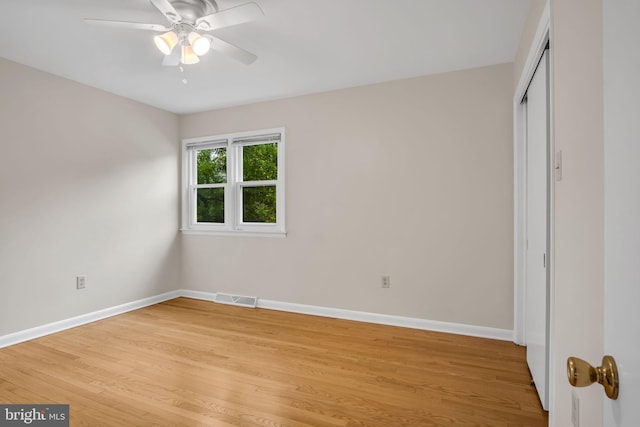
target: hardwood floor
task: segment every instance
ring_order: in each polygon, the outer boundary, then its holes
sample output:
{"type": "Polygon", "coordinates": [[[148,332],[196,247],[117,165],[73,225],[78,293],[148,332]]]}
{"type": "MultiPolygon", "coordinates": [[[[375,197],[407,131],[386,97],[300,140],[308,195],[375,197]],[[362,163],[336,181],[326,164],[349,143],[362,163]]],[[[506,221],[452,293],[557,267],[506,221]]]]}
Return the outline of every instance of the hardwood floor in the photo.
{"type": "Polygon", "coordinates": [[[71,426],[339,426],[402,427],[466,425],[471,426],[547,426],[547,421],[530,381],[523,348],[507,342],[256,309],[248,309],[183,298],[177,299],[0,350],[0,403],[70,403],[71,426]]]}

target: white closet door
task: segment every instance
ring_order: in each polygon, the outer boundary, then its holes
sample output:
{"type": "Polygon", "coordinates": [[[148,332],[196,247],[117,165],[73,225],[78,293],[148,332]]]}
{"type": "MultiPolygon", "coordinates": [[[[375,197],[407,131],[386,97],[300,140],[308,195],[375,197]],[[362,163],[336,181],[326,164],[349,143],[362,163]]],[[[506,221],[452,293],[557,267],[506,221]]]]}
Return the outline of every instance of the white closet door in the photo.
{"type": "MultiPolygon", "coordinates": [[[[638,103],[640,96],[640,52],[637,47],[640,36],[640,2],[635,0],[603,2],[604,56],[604,204],[605,274],[604,299],[604,355],[611,355],[616,359],[620,380],[620,393],[617,400],[604,399],[604,427],[636,427],[640,424],[640,311],[637,306],[640,301],[640,183],[640,107],[638,103]]],[[[599,365],[599,359],[589,361],[599,365]]]]}
{"type": "Polygon", "coordinates": [[[525,288],[526,297],[525,340],[527,348],[527,361],[544,410],[548,408],[548,384],[549,362],[548,352],[549,320],[549,277],[548,273],[549,211],[549,193],[548,170],[549,149],[548,54],[546,50],[531,81],[526,98],[527,146],[527,219],[526,283],[525,288]]]}

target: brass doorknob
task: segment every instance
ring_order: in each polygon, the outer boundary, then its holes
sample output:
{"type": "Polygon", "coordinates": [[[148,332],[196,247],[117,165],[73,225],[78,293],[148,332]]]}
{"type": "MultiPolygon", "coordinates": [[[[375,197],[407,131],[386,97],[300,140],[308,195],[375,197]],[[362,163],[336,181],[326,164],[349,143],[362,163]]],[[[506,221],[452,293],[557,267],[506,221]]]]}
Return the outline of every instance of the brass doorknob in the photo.
{"type": "Polygon", "coordinates": [[[612,356],[604,356],[602,360],[602,366],[595,368],[585,361],[579,358],[571,357],[567,358],[567,375],[570,384],[575,387],[585,387],[597,382],[603,386],[607,397],[614,400],[617,399],[619,391],[619,380],[617,366],[615,360],[612,356]]]}

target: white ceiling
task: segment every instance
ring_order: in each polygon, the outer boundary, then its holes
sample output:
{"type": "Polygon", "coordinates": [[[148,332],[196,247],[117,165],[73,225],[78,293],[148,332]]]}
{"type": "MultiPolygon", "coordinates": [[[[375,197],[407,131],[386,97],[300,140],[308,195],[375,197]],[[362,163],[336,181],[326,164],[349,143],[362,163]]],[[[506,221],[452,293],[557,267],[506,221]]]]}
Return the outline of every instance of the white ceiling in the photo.
{"type": "MultiPolygon", "coordinates": [[[[179,69],[160,65],[163,55],[154,47],[153,32],[105,27],[86,24],[83,17],[166,24],[166,19],[146,0],[0,0],[0,56],[48,72],[176,113],[189,113],[260,101],[449,71],[514,61],[530,0],[255,0],[266,13],[261,20],[219,30],[212,34],[258,55],[258,60],[249,67],[216,52],[210,52],[198,64],[185,67],[188,84],[182,84],[179,69]]],[[[249,0],[217,0],[221,10],[244,3],[249,0]]]]}

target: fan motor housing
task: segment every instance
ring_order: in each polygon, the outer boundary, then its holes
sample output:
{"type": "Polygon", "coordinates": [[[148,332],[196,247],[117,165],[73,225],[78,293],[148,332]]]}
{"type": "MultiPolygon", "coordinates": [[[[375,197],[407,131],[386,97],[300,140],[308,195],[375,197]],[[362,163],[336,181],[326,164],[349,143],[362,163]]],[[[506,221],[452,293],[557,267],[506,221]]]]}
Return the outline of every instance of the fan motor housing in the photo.
{"type": "Polygon", "coordinates": [[[172,5],[180,15],[182,19],[181,22],[195,24],[196,20],[204,16],[218,12],[218,7],[215,0],[169,0],[172,5]]]}

